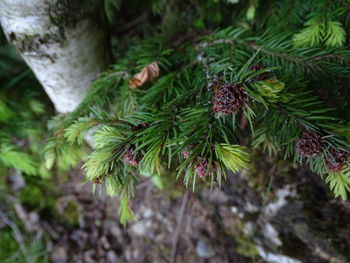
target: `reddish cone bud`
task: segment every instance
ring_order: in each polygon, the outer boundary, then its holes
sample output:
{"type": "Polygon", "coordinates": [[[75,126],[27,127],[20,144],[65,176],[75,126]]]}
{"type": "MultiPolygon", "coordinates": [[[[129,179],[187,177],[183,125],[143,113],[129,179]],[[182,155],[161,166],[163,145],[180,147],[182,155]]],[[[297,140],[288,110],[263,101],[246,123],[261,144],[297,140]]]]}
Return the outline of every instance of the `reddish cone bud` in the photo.
{"type": "Polygon", "coordinates": [[[132,166],[136,166],[135,167],[139,165],[139,158],[136,157],[134,153],[134,149],[135,148],[131,147],[129,148],[128,148],[122,159],[123,161],[123,162],[127,163],[132,166]]]}
{"type": "Polygon", "coordinates": [[[297,143],[297,147],[299,151],[302,156],[310,157],[314,157],[319,153],[320,153],[322,146],[322,139],[320,135],[312,131],[306,131],[308,132],[304,132],[302,138],[299,139],[297,143]]]}
{"type": "Polygon", "coordinates": [[[349,153],[339,150],[335,150],[331,151],[331,156],[328,156],[326,159],[326,165],[328,169],[334,171],[338,171],[342,170],[347,163],[348,159],[348,158],[350,155],[349,153]]]}

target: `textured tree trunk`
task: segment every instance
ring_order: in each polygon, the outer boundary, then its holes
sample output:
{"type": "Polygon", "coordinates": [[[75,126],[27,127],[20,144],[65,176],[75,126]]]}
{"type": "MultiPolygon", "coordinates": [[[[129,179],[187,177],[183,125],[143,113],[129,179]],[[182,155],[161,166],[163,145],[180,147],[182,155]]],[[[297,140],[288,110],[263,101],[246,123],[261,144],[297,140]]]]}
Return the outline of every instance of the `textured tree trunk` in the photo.
{"type": "Polygon", "coordinates": [[[110,54],[106,38],[104,23],[104,18],[101,6],[102,1],[82,0],[0,0],[0,22],[7,38],[18,50],[21,55],[41,83],[54,104],[57,111],[61,113],[73,111],[84,98],[86,90],[101,71],[106,69],[110,61],[110,54]]]}

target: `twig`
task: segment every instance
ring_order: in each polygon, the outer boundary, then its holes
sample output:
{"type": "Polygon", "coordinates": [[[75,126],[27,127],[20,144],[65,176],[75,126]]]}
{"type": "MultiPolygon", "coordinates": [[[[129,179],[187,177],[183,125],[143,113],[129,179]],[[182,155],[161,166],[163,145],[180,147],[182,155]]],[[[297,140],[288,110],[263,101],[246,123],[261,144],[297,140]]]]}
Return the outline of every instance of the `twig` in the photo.
{"type": "Polygon", "coordinates": [[[235,41],[231,39],[219,39],[215,40],[206,42],[202,42],[198,44],[197,44],[195,48],[198,50],[204,48],[214,45],[221,44],[235,44],[235,41]]]}
{"type": "Polygon", "coordinates": [[[255,50],[259,50],[263,53],[268,55],[272,55],[284,59],[288,60],[294,63],[302,63],[306,65],[311,68],[316,66],[320,71],[320,67],[316,64],[312,62],[317,61],[326,58],[332,58],[332,59],[336,58],[342,60],[346,60],[342,56],[334,54],[327,54],[311,58],[307,60],[300,57],[294,56],[290,54],[283,52],[276,52],[272,50],[265,49],[264,47],[259,45],[254,42],[250,41],[244,42],[246,41],[229,39],[223,38],[225,39],[218,39],[197,44],[195,48],[198,50],[211,46],[219,44],[229,44],[233,45],[236,44],[244,44],[244,43],[249,47],[255,50]]]}
{"type": "Polygon", "coordinates": [[[110,74],[109,76],[117,76],[124,75],[122,76],[126,77],[128,76],[128,72],[124,71],[118,71],[120,72],[115,72],[110,74]]]}
{"type": "Polygon", "coordinates": [[[184,215],[188,198],[189,193],[188,190],[186,190],[181,203],[180,211],[177,222],[177,226],[175,232],[172,242],[172,246],[171,257],[169,262],[172,263],[174,263],[176,254],[177,243],[179,236],[181,228],[184,215]]]}
{"type": "Polygon", "coordinates": [[[21,234],[18,228],[4,213],[0,211],[0,217],[4,222],[7,225],[11,228],[14,234],[14,236],[19,245],[22,252],[25,258],[28,263],[34,263],[30,257],[26,248],[24,244],[23,236],[21,234]]]}
{"type": "Polygon", "coordinates": [[[43,224],[42,222],[44,228],[45,228],[52,238],[57,240],[60,236],[59,235],[48,223],[44,221],[43,224]]]}
{"type": "Polygon", "coordinates": [[[29,222],[28,217],[29,217],[27,213],[23,207],[17,199],[17,198],[11,195],[7,194],[2,194],[3,197],[9,201],[13,203],[14,210],[15,210],[18,217],[22,222],[24,225],[26,230],[29,231],[33,231],[33,226],[31,222],[29,222]]]}

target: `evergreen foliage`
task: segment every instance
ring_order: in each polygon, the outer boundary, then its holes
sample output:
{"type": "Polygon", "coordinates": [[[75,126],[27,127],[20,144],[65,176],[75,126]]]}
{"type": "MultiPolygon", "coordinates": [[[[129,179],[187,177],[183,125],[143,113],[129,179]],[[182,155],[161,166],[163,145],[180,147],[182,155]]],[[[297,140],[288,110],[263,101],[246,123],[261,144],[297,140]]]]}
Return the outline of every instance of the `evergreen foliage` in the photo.
{"type": "MultiPolygon", "coordinates": [[[[280,1],[208,1],[204,3],[194,0],[188,2],[154,0],[136,7],[134,0],[127,4],[134,7],[134,17],[142,13],[147,16],[135,35],[120,31],[127,36],[127,40],[119,35],[113,51],[117,62],[94,83],[78,109],[71,113],[57,117],[51,121],[51,138],[46,145],[45,154],[47,167],[52,168],[55,162],[74,165],[81,156],[73,149],[83,142],[87,133],[93,128],[94,146],[83,167],[88,181],[98,184],[105,183],[109,195],[119,194],[122,198],[120,212],[123,223],[133,218],[128,202],[133,196],[139,175],[166,176],[168,170],[176,170],[179,178],[183,178],[185,184],[194,188],[198,181],[219,185],[228,175],[249,167],[249,154],[257,148],[264,149],[267,154],[282,158],[289,158],[299,165],[306,164],[326,181],[335,195],[345,199],[350,188],[350,160],[346,157],[346,165],[337,171],[328,169],[327,160],[334,158],[333,151],[350,152],[350,90],[350,53],[347,33],[350,26],[347,15],[350,5],[347,1],[308,0],[280,1]],[[321,138],[320,148],[317,154],[308,156],[300,152],[298,142],[306,132],[317,133],[321,138]],[[155,61],[160,69],[159,78],[147,81],[141,87],[131,88],[129,82],[135,75],[155,61]],[[235,103],[235,107],[225,111],[221,110],[228,103],[235,103]],[[234,91],[226,87],[239,87],[234,91]]],[[[115,17],[122,16],[123,1],[105,1],[106,8],[113,6],[115,17]]],[[[10,118],[10,110],[0,105],[3,118],[10,118]]],[[[116,19],[108,15],[110,20],[116,19]]]]}
{"type": "MultiPolygon", "coordinates": [[[[0,48],[0,141],[0,171],[10,168],[14,168],[23,173],[29,175],[40,175],[44,177],[48,176],[49,172],[40,162],[41,156],[41,148],[42,138],[45,131],[45,124],[46,120],[43,115],[45,106],[39,99],[41,94],[31,87],[35,82],[34,78],[24,64],[16,54],[14,50],[7,45],[2,45],[0,48]]],[[[42,89],[37,84],[38,90],[42,89]]],[[[0,43],[3,41],[0,35],[0,43]]]]}

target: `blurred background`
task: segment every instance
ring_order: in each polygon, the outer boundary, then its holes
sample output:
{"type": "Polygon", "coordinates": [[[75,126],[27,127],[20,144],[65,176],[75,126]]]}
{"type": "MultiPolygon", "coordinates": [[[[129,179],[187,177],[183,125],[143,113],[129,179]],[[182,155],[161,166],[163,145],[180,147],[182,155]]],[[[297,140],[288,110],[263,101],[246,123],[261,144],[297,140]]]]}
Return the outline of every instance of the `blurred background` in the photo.
{"type": "MultiPolygon", "coordinates": [[[[105,196],[104,190],[93,193],[91,184],[82,184],[84,176],[81,170],[81,161],[89,151],[89,147],[72,148],[75,158],[61,159],[54,170],[48,172],[42,159],[42,153],[51,117],[56,115],[49,99],[32,73],[17,54],[15,49],[8,45],[3,34],[0,39],[0,263],[18,262],[39,263],[52,262],[58,263],[73,262],[101,263],[128,262],[214,262],[221,263],[270,262],[287,263],[312,262],[317,263],[330,262],[334,263],[350,262],[350,203],[343,201],[335,200],[319,176],[313,174],[307,169],[298,169],[288,161],[272,159],[261,154],[254,156],[250,169],[239,174],[232,174],[224,184],[222,189],[201,187],[194,191],[184,188],[182,181],[175,179],[176,175],[169,174],[166,181],[155,181],[147,177],[141,178],[136,197],[130,204],[137,220],[125,226],[120,224],[118,215],[119,199],[105,196]]],[[[182,40],[177,35],[183,26],[190,24],[196,34],[206,34],[203,30],[230,23],[230,19],[222,19],[227,14],[233,14],[235,9],[228,4],[215,11],[216,16],[205,17],[206,11],[219,7],[206,1],[200,7],[195,0],[184,7],[178,4],[172,12],[164,13],[161,4],[137,4],[138,1],[110,1],[105,1],[113,54],[116,61],[130,43],[136,42],[163,19],[170,22],[162,24],[174,33],[174,43],[182,40]],[[174,25],[185,9],[190,16],[183,17],[183,25],[174,25]]]]}

